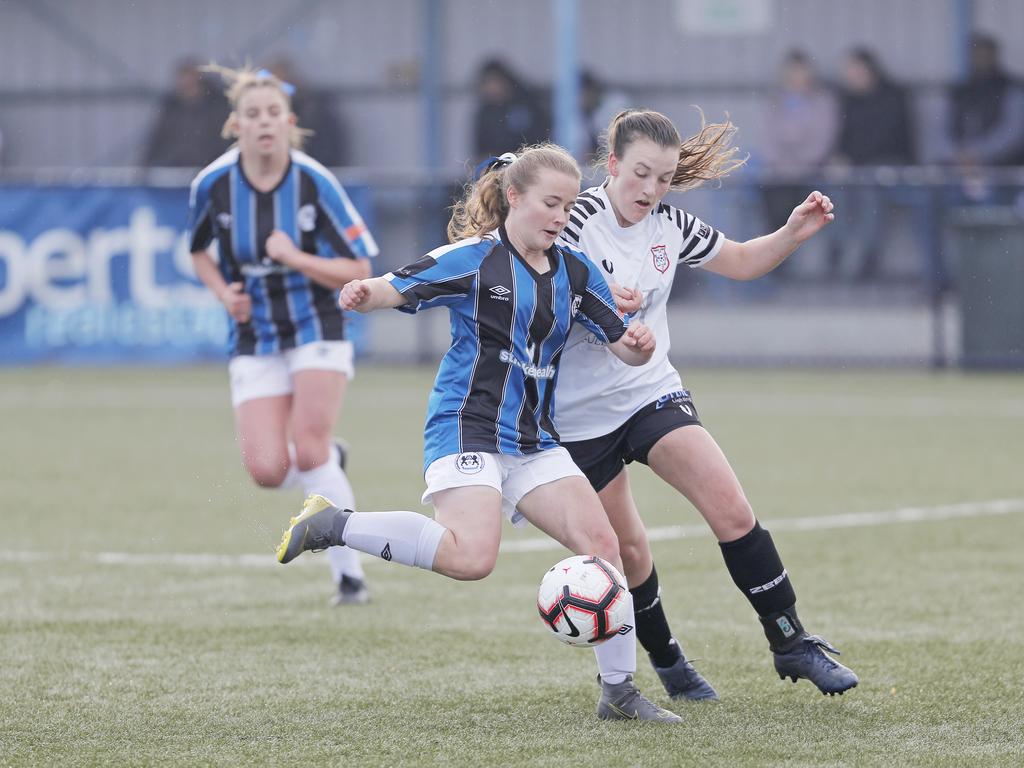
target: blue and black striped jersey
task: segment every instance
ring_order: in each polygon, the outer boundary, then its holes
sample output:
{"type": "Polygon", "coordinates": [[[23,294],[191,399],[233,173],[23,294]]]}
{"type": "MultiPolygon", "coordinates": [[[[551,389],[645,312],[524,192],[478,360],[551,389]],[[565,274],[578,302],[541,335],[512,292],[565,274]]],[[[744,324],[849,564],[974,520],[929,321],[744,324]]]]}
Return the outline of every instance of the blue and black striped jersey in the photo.
{"type": "Polygon", "coordinates": [[[343,316],[337,304],[337,292],[314,282],[300,272],[280,264],[266,255],[265,244],[272,231],[278,228],[288,234],[302,251],[325,257],[372,258],[379,253],[375,241],[340,184],[328,170],[304,153],[292,149],[289,166],[277,188],[263,193],[253,188],[246,178],[239,161],[239,150],[231,149],[202,171],[191,184],[189,211],[190,251],[204,251],[216,240],[220,271],[228,282],[243,282],[252,302],[252,320],[241,324],[232,320],[229,347],[231,355],[271,354],[310,342],[344,339],[343,316]]]}
{"type": "Polygon", "coordinates": [[[552,419],[558,364],[572,323],[579,322],[607,343],[617,341],[627,329],[617,310],[609,288],[596,266],[585,255],[562,245],[549,250],[550,269],[541,275],[520,257],[502,229],[485,238],[472,238],[434,250],[423,259],[385,276],[408,301],[398,309],[411,312],[434,306],[448,306],[451,319],[452,344],[442,360],[429,401],[426,423],[424,468],[443,456],[470,451],[523,455],[556,447],[558,438],[552,419]]]}

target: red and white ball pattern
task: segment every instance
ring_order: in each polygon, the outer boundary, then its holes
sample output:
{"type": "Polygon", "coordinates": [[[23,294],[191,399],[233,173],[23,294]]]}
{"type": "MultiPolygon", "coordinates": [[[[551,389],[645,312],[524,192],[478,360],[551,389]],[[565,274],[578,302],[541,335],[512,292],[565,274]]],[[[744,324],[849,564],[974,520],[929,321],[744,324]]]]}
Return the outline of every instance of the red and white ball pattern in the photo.
{"type": "Polygon", "coordinates": [[[594,646],[632,627],[633,616],[625,579],[613,566],[598,557],[590,555],[578,555],[564,559],[549,570],[542,580],[538,595],[538,610],[545,625],[562,641],[573,646],[594,646]]]}

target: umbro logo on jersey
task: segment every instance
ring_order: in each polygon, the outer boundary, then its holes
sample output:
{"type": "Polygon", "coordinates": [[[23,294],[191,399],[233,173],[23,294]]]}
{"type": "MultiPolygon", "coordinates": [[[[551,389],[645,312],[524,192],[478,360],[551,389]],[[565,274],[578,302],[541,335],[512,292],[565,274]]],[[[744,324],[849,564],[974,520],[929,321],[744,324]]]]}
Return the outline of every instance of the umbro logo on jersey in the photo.
{"type": "Polygon", "coordinates": [[[667,247],[663,244],[652,246],[651,251],[655,268],[660,272],[664,273],[668,270],[670,263],[667,252],[667,247]]]}
{"type": "Polygon", "coordinates": [[[380,553],[380,557],[386,561],[392,561],[392,554],[389,541],[380,553]]]}
{"type": "Polygon", "coordinates": [[[634,629],[633,625],[627,624],[623,624],[621,628],[618,630],[617,634],[622,635],[626,635],[634,629]]]}
{"type": "Polygon", "coordinates": [[[489,289],[492,297],[490,298],[503,301],[510,301],[508,295],[512,291],[501,285],[497,285],[489,289]]]}

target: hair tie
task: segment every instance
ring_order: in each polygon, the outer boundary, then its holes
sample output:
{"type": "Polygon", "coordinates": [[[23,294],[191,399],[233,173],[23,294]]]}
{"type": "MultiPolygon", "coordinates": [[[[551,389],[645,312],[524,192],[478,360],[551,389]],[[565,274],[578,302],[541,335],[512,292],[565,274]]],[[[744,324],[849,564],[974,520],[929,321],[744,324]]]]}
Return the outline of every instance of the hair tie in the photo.
{"type": "Polygon", "coordinates": [[[256,77],[262,79],[274,79],[278,81],[283,92],[291,98],[295,92],[295,86],[277,77],[270,71],[265,68],[262,68],[256,72],[256,77]]]}
{"type": "Polygon", "coordinates": [[[474,181],[479,180],[484,174],[493,170],[501,169],[514,163],[518,158],[513,152],[506,152],[499,156],[491,156],[480,162],[474,169],[474,181]]]}

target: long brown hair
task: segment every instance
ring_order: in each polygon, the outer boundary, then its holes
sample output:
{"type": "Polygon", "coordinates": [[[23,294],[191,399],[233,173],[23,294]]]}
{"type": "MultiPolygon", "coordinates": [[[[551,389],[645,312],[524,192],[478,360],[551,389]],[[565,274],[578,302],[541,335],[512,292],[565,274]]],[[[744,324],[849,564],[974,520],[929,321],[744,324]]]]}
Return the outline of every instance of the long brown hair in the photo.
{"type": "Polygon", "coordinates": [[[700,108],[701,129],[698,133],[683,140],[671,120],[663,114],[652,110],[624,110],[612,119],[607,132],[607,146],[601,162],[606,165],[610,153],[621,159],[629,145],[639,138],[647,138],[662,147],[679,147],[679,157],[669,189],[680,191],[695,188],[706,182],[722,178],[746,163],[746,157],[737,157],[739,149],[730,145],[737,130],[728,118],[722,123],[707,123],[700,108]]]}
{"type": "Polygon", "coordinates": [[[499,227],[505,220],[508,214],[507,190],[510,186],[522,193],[535,182],[541,168],[549,168],[580,179],[581,174],[575,159],[562,147],[549,143],[523,147],[516,155],[504,155],[489,167],[478,180],[466,186],[463,198],[454,205],[447,229],[449,241],[453,243],[466,238],[483,236],[499,227]]]}

